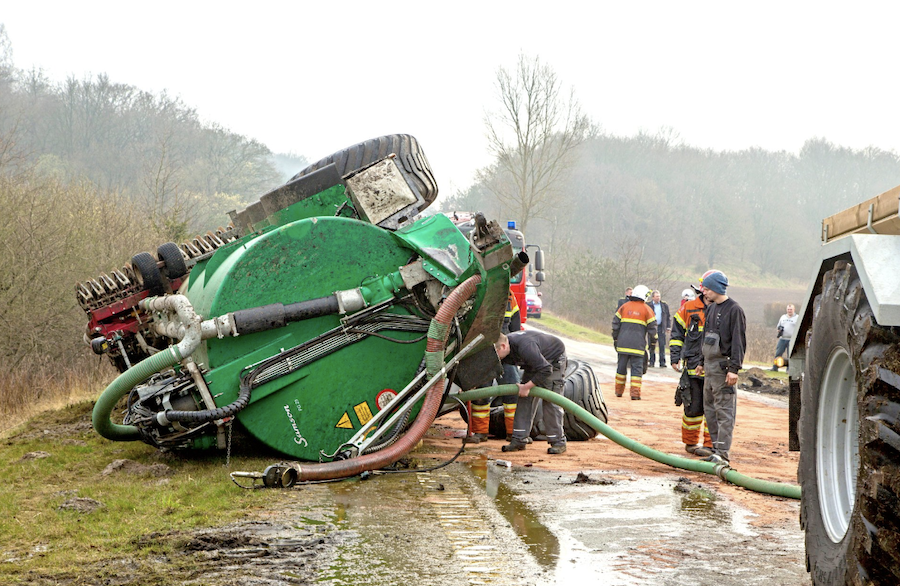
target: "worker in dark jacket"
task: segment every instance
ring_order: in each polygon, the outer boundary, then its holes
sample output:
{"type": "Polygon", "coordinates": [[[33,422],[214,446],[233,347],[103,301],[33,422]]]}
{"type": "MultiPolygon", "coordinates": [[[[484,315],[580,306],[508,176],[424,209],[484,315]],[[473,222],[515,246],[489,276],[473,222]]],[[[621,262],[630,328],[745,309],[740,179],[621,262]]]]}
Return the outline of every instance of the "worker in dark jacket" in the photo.
{"type": "Polygon", "coordinates": [[[704,411],[712,442],[713,454],[703,459],[717,463],[729,463],[736,412],[736,385],[746,349],[746,319],[743,309],[725,293],[729,282],[722,271],[712,270],[703,275],[701,291],[709,302],[705,314],[701,359],[696,371],[705,376],[703,393],[704,397],[704,411]]]}
{"type": "MultiPolygon", "coordinates": [[[[535,330],[523,330],[505,335],[501,334],[495,345],[498,355],[504,364],[513,364],[523,369],[522,382],[518,384],[518,399],[514,419],[512,438],[509,443],[501,449],[505,452],[524,450],[531,431],[535,414],[535,399],[529,395],[531,389],[537,386],[562,395],[567,359],[563,342],[557,337],[535,330]]],[[[542,401],[542,413],[550,454],[559,454],[566,451],[566,439],[563,427],[563,408],[546,401],[542,401]]]]}
{"type": "Polygon", "coordinates": [[[627,287],[625,290],[625,295],[624,297],[619,299],[617,303],[617,309],[619,308],[628,301],[630,296],[632,295],[633,289],[632,287],[627,287]]]}
{"type": "Polygon", "coordinates": [[[698,289],[691,288],[682,292],[683,303],[675,315],[670,344],[669,342],[671,365],[674,370],[682,373],[675,395],[675,406],[683,406],[682,429],[681,434],[687,452],[702,457],[708,457],[713,453],[711,437],[705,423],[703,399],[703,387],[704,377],[696,373],[701,357],[706,303],[703,295],[698,295],[698,289]],[[700,441],[701,429],[703,437],[702,446],[700,441]]]}
{"type": "Polygon", "coordinates": [[[645,285],[637,285],[627,302],[618,308],[612,321],[612,335],[618,356],[615,384],[615,395],[619,397],[623,396],[629,366],[631,370],[631,380],[630,395],[632,400],[640,400],[645,355],[647,351],[648,341],[651,346],[656,343],[657,335],[656,319],[654,311],[647,303],[650,297],[650,291],[645,285]]]}
{"type": "MultiPolygon", "coordinates": [[[[657,337],[659,349],[659,368],[666,368],[666,350],[667,338],[671,331],[671,317],[669,307],[666,302],[661,301],[661,292],[655,289],[652,293],[651,301],[648,303],[655,312],[658,336],[657,337]]],[[[652,367],[656,364],[656,345],[649,345],[649,366],[652,367]]]]}

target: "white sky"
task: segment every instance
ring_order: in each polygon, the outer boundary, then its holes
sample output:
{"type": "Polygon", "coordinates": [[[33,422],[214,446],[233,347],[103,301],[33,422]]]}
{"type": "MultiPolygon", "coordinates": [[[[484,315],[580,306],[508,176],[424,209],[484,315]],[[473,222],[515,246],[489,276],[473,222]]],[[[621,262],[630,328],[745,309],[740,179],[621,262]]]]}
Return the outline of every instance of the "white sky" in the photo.
{"type": "Polygon", "coordinates": [[[483,124],[485,111],[496,107],[495,78],[498,66],[514,69],[519,52],[537,56],[555,69],[564,84],[573,88],[584,110],[607,132],[624,136],[671,126],[687,144],[721,150],[754,146],[796,152],[807,138],[819,136],[852,148],[875,146],[900,152],[900,118],[897,105],[900,2],[682,2],[455,1],[451,2],[261,1],[50,2],[38,0],[0,0],[0,22],[5,23],[17,68],[41,68],[54,81],[106,72],[112,80],[155,92],[165,91],[197,109],[202,118],[259,140],[277,152],[294,152],[314,161],[346,146],[383,134],[410,133],[419,139],[432,165],[444,196],[470,184],[476,169],[489,163],[483,124]]]}

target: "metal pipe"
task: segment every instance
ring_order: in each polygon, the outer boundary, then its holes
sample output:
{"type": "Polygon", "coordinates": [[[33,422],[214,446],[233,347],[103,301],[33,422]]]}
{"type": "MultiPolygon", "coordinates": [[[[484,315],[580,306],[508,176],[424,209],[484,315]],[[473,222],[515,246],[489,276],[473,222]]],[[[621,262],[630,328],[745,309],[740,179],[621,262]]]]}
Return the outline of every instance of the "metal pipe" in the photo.
{"type": "Polygon", "coordinates": [[[141,439],[140,430],[137,426],[113,424],[109,418],[117,402],[139,384],[154,374],[179,362],[193,353],[201,342],[201,319],[194,311],[188,299],[181,295],[171,295],[163,297],[151,297],[140,301],[141,310],[174,312],[183,326],[180,330],[183,334],[178,343],[143,360],[119,375],[103,392],[96,403],[92,413],[92,423],[94,428],[101,436],[114,441],[133,441],[141,439]]]}
{"type": "MultiPolygon", "coordinates": [[[[623,447],[643,456],[664,464],[678,468],[715,475],[724,480],[753,491],[800,500],[801,490],[799,486],[757,479],[739,473],[727,465],[689,459],[671,455],[648,447],[618,432],[583,408],[561,395],[540,387],[535,387],[530,390],[530,395],[553,403],[562,407],[603,435],[623,447]]],[[[454,396],[461,401],[468,401],[518,393],[517,385],[499,385],[460,393],[454,396]]]]}
{"type": "MultiPolygon", "coordinates": [[[[366,471],[382,468],[398,460],[414,448],[425,434],[435,419],[442,402],[446,376],[442,375],[430,385],[419,413],[408,432],[395,443],[384,449],[352,459],[306,465],[300,464],[299,482],[318,480],[326,480],[351,477],[366,471]]],[[[481,282],[481,275],[474,275],[455,288],[443,302],[429,329],[426,351],[426,362],[429,374],[436,374],[443,366],[443,354],[452,321],[462,304],[472,296],[481,282]]]]}

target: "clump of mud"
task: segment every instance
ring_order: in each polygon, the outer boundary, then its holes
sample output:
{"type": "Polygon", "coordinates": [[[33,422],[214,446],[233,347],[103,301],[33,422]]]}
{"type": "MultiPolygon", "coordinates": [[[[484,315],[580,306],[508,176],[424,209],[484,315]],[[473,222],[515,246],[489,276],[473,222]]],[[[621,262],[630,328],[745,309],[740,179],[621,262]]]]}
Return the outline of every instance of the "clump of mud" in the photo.
{"type": "Polygon", "coordinates": [[[757,367],[754,367],[738,373],[738,387],[744,390],[757,393],[784,396],[788,394],[788,385],[785,380],[775,377],[769,377],[763,369],[757,367]]]}
{"type": "Polygon", "coordinates": [[[572,482],[572,484],[608,485],[612,485],[616,484],[616,481],[607,477],[593,478],[583,472],[579,472],[576,477],[572,482]]]}
{"type": "Polygon", "coordinates": [[[58,510],[68,510],[83,514],[91,513],[96,510],[106,506],[102,503],[93,499],[81,497],[75,497],[67,500],[58,506],[58,510]]]}
{"type": "Polygon", "coordinates": [[[153,535],[144,538],[142,546],[154,541],[174,541],[179,544],[180,554],[194,559],[190,565],[195,571],[191,578],[184,580],[183,584],[253,585],[311,584],[315,581],[321,569],[328,566],[334,556],[335,546],[350,538],[350,532],[338,530],[333,524],[307,525],[281,524],[261,521],[235,524],[224,527],[201,530],[189,534],[153,535]]]}
{"type": "Polygon", "coordinates": [[[101,472],[101,476],[109,476],[116,473],[124,473],[139,476],[146,476],[161,477],[170,475],[173,472],[169,466],[160,463],[149,465],[142,464],[128,459],[117,459],[112,462],[101,472]]]}

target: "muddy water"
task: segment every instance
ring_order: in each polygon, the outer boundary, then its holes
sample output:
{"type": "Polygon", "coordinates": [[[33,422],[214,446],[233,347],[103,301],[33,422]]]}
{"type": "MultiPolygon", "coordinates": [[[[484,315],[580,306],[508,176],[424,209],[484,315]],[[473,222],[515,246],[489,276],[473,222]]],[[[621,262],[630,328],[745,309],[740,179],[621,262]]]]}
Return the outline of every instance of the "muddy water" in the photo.
{"type": "Polygon", "coordinates": [[[208,566],[203,579],[193,583],[216,584],[438,585],[651,584],[714,584],[721,586],[752,584],[809,584],[803,561],[802,537],[797,530],[753,529],[748,512],[718,499],[712,490],[674,475],[664,479],[633,479],[618,471],[588,471],[588,483],[573,484],[576,475],[509,467],[501,461],[483,459],[418,474],[373,475],[370,479],[309,486],[285,492],[284,507],[270,523],[258,523],[230,530],[231,535],[198,553],[198,563],[208,566]]]}
{"type": "Polygon", "coordinates": [[[494,471],[488,466],[488,485],[493,475],[501,476],[497,483],[508,486],[520,506],[536,512],[544,528],[549,550],[559,549],[554,562],[546,565],[555,583],[567,584],[572,577],[592,583],[615,585],[650,584],[716,584],[720,586],[754,584],[809,584],[805,570],[802,535],[796,530],[756,530],[748,523],[750,512],[717,499],[714,492],[698,484],[674,476],[670,479],[613,479],[623,476],[615,471],[595,471],[588,474],[592,479],[613,481],[608,485],[573,485],[574,476],[535,471],[494,471]]]}

